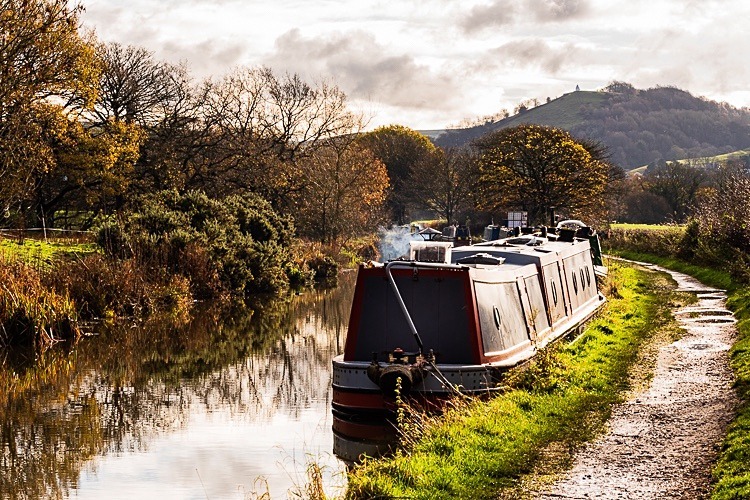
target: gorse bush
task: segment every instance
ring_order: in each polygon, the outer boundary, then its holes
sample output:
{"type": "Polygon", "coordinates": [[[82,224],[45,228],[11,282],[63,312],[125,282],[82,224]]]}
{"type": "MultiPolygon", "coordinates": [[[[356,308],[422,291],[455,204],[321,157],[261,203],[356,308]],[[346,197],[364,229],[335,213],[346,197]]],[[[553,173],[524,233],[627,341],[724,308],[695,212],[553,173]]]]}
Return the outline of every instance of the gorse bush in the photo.
{"type": "Polygon", "coordinates": [[[139,200],[136,210],[116,221],[109,221],[100,227],[98,241],[109,255],[135,259],[145,268],[162,269],[188,278],[193,295],[200,298],[212,297],[222,293],[245,296],[255,293],[275,292],[288,287],[291,273],[298,282],[300,271],[288,265],[293,260],[290,251],[294,230],[291,220],[276,213],[266,201],[252,193],[231,196],[221,200],[212,199],[199,192],[180,193],[167,191],[148,195],[139,200]]]}

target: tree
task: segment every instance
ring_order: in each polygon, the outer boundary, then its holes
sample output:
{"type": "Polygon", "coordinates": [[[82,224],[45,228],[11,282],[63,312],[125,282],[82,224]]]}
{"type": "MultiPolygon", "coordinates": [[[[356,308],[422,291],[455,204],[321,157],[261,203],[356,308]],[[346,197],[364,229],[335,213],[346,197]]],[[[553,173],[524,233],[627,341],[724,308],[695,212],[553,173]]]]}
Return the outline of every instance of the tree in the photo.
{"type": "Polygon", "coordinates": [[[44,120],[49,116],[49,101],[52,97],[69,109],[72,102],[90,103],[95,96],[98,70],[92,44],[78,33],[79,17],[82,7],[75,5],[71,6],[67,0],[0,0],[0,202],[6,210],[21,203],[29,194],[39,176],[53,168],[50,147],[42,141],[44,120]]]}
{"type": "Polygon", "coordinates": [[[132,128],[136,126],[141,129],[141,135],[144,139],[138,160],[132,173],[131,188],[135,195],[174,188],[184,190],[190,176],[191,166],[210,143],[205,140],[208,123],[199,116],[199,97],[186,68],[182,65],[177,66],[154,59],[153,53],[139,47],[111,43],[98,45],[97,51],[102,63],[102,72],[100,80],[100,91],[91,115],[94,126],[104,126],[115,123],[132,128]]]}
{"type": "Polygon", "coordinates": [[[676,162],[663,162],[647,169],[642,180],[645,190],[662,198],[666,201],[669,207],[669,213],[665,214],[666,218],[670,218],[676,222],[684,222],[695,204],[697,196],[701,188],[705,186],[708,176],[706,169],[676,162]]]}
{"type": "Polygon", "coordinates": [[[360,140],[368,148],[385,164],[391,184],[391,192],[388,197],[387,204],[394,220],[399,224],[407,223],[406,217],[407,207],[412,202],[408,187],[408,179],[411,168],[419,162],[428,161],[436,151],[435,147],[426,136],[406,127],[397,125],[380,127],[363,135],[360,140]]]}
{"type": "Polygon", "coordinates": [[[129,45],[125,46],[115,43],[97,45],[97,54],[102,64],[98,95],[92,111],[96,125],[113,121],[129,123],[136,123],[142,127],[152,126],[161,122],[170,109],[174,109],[174,101],[179,101],[184,95],[183,84],[187,79],[185,68],[154,60],[153,53],[141,48],[129,45]]]}
{"type": "MultiPolygon", "coordinates": [[[[590,138],[578,139],[578,141],[589,153],[594,161],[600,162],[606,164],[608,168],[606,186],[603,193],[606,213],[606,221],[616,220],[622,208],[622,201],[629,191],[630,185],[628,177],[623,168],[612,162],[612,155],[610,150],[601,142],[590,138]]],[[[601,222],[592,220],[591,223],[601,222]]]]}
{"type": "Polygon", "coordinates": [[[238,70],[219,81],[207,82],[202,97],[202,117],[210,127],[206,139],[213,142],[203,164],[213,172],[197,172],[195,178],[212,179],[215,184],[205,187],[210,191],[231,191],[249,190],[260,194],[276,208],[284,208],[291,195],[304,190],[303,159],[314,151],[317,144],[338,136],[359,132],[362,119],[347,109],[345,94],[335,86],[323,82],[315,86],[307,84],[297,75],[277,76],[267,67],[238,70]]]}
{"type": "Polygon", "coordinates": [[[209,123],[201,118],[199,96],[183,67],[177,72],[172,74],[173,91],[169,99],[159,105],[159,120],[145,127],[145,140],[135,167],[133,182],[133,190],[139,194],[169,189],[186,190],[189,185],[197,186],[195,173],[206,171],[195,164],[204,165],[205,151],[213,145],[209,123]]]}
{"type": "Polygon", "coordinates": [[[306,188],[299,198],[296,214],[297,221],[302,233],[326,243],[330,243],[351,236],[372,230],[380,220],[388,186],[388,177],[385,165],[359,143],[353,142],[348,138],[339,138],[317,148],[306,163],[306,188]]]}
{"type": "Polygon", "coordinates": [[[487,135],[474,142],[480,154],[481,196],[488,209],[526,209],[529,213],[529,221],[534,223],[547,222],[547,214],[553,209],[564,212],[569,216],[591,217],[602,212],[603,206],[603,194],[608,177],[609,167],[607,163],[597,159],[579,142],[563,130],[535,125],[523,125],[505,129],[487,135]]]}
{"type": "Polygon", "coordinates": [[[688,249],[690,253],[705,256],[708,260],[727,267],[731,274],[746,282],[750,279],[750,173],[742,163],[731,162],[720,167],[716,173],[713,186],[705,191],[698,202],[695,214],[687,229],[686,235],[693,238],[688,249]]]}
{"type": "Polygon", "coordinates": [[[470,150],[454,148],[444,152],[439,150],[412,165],[409,176],[409,192],[414,200],[426,208],[436,212],[449,223],[456,222],[460,211],[466,207],[478,181],[476,160],[470,150]]]}
{"type": "Polygon", "coordinates": [[[52,96],[63,98],[85,97],[88,103],[95,95],[95,84],[98,73],[92,44],[78,33],[79,16],[82,10],[80,5],[72,5],[66,0],[0,0],[0,91],[0,117],[6,117],[15,107],[41,102],[52,96]]]}
{"type": "MultiPolygon", "coordinates": [[[[111,121],[95,128],[84,128],[80,122],[68,119],[66,124],[57,128],[65,131],[51,141],[55,168],[40,176],[36,184],[34,204],[41,215],[45,217],[48,225],[52,225],[56,219],[63,216],[61,212],[71,210],[89,215],[86,219],[76,217],[83,227],[89,226],[99,212],[111,212],[121,207],[132,180],[134,166],[139,156],[139,149],[143,139],[143,133],[137,125],[111,121]]],[[[66,120],[61,115],[57,120],[66,120]]]]}

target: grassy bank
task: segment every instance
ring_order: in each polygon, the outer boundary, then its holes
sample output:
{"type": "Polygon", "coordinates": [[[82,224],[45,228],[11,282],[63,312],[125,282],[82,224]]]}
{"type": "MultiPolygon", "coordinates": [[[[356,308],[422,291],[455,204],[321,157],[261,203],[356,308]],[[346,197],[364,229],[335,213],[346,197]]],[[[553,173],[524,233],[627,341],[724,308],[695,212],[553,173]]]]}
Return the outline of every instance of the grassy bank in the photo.
{"type": "Polygon", "coordinates": [[[519,486],[519,476],[545,466],[540,459],[545,450],[555,445],[573,447],[595,435],[609,416],[611,405],[620,400],[627,385],[629,371],[638,357],[639,347],[656,331],[672,323],[668,304],[678,299],[671,291],[672,284],[664,276],[624,265],[612,264],[609,287],[611,297],[605,311],[576,342],[558,345],[541,355],[538,363],[527,371],[514,373],[507,379],[508,391],[490,401],[462,403],[435,422],[427,422],[423,437],[408,450],[398,452],[394,457],[365,463],[351,474],[346,498],[494,498],[519,486]]]}
{"type": "Polygon", "coordinates": [[[695,277],[705,284],[727,290],[728,297],[727,306],[736,316],[739,338],[730,351],[732,369],[736,378],[735,387],[741,400],[741,406],[737,415],[729,430],[721,449],[720,457],[714,470],[715,483],[712,498],[721,500],[750,498],[750,286],[736,283],[727,271],[708,268],[688,263],[673,257],[662,257],[651,254],[632,251],[618,251],[611,248],[611,252],[633,260],[649,262],[685,273],[695,277]]]}

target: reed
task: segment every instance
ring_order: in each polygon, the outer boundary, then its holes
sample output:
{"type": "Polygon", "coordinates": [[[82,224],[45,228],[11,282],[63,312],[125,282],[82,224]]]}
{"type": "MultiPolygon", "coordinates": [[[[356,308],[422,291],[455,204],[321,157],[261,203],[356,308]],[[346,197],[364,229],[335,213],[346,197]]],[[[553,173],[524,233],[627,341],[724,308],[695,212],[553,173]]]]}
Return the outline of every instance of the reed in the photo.
{"type": "Polygon", "coordinates": [[[21,344],[39,346],[46,346],[58,341],[77,338],[81,333],[77,320],[77,313],[73,302],[67,293],[61,293],[50,288],[44,282],[43,272],[20,261],[10,262],[6,260],[0,260],[0,344],[7,345],[21,344]]]}
{"type": "Polygon", "coordinates": [[[192,307],[193,297],[189,280],[178,274],[167,273],[163,268],[144,266],[136,258],[118,259],[98,254],[91,254],[57,270],[49,275],[49,282],[55,289],[64,290],[74,299],[82,316],[87,318],[144,317],[157,313],[185,317],[192,307]]]}

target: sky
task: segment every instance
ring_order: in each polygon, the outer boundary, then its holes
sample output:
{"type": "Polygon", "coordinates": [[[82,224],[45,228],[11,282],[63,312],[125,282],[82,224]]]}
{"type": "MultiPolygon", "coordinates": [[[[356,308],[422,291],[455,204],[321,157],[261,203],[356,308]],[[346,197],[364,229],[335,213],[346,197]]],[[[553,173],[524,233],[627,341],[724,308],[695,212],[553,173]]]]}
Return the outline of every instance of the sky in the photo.
{"type": "Polygon", "coordinates": [[[744,53],[750,45],[750,3],[743,0],[716,1],[672,0],[174,0],[82,0],[84,27],[94,29],[99,40],[143,47],[160,60],[186,64],[196,81],[220,77],[240,67],[270,66],[278,75],[297,73],[310,83],[330,81],[346,93],[350,107],[368,116],[368,128],[397,123],[418,130],[439,129],[514,108],[523,100],[555,98],[574,90],[599,90],[614,80],[632,83],[637,89],[672,85],[697,95],[739,107],[750,107],[750,58],[744,53]]]}

